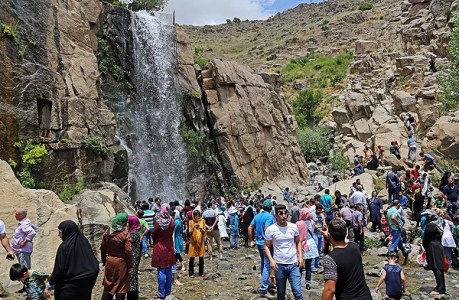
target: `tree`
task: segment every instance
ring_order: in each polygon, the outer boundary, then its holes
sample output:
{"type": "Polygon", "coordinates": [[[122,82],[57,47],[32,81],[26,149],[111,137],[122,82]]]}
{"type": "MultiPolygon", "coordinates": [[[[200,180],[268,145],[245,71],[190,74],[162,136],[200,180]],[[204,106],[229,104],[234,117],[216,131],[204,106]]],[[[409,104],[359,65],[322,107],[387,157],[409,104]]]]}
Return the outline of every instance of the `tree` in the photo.
{"type": "Polygon", "coordinates": [[[321,102],[323,98],[322,92],[318,91],[314,91],[309,89],[300,91],[296,100],[293,104],[294,110],[294,114],[300,128],[304,128],[309,125],[313,125],[316,120],[315,113],[316,109],[321,102]]]}
{"type": "Polygon", "coordinates": [[[445,112],[459,108],[459,17],[454,18],[454,28],[453,28],[448,49],[451,57],[450,62],[445,69],[440,72],[439,77],[439,83],[441,92],[439,95],[439,99],[442,104],[444,113],[445,112]]]}
{"type": "Polygon", "coordinates": [[[131,6],[132,10],[159,10],[163,8],[167,3],[168,0],[134,0],[131,6]]]}

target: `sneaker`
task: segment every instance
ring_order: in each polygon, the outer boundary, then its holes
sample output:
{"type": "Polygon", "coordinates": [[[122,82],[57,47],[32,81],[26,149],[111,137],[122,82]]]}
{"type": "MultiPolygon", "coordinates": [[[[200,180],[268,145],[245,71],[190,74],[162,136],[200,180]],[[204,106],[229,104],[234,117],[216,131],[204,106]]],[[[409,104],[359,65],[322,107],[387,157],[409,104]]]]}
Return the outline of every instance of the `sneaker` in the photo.
{"type": "Polygon", "coordinates": [[[261,293],[259,294],[260,298],[270,299],[272,300],[277,299],[275,298],[277,297],[272,294],[268,292],[266,293],[261,293]]]}
{"type": "Polygon", "coordinates": [[[145,253],[144,257],[147,258],[149,257],[148,253],[145,253]]]}
{"type": "Polygon", "coordinates": [[[311,271],[314,273],[315,273],[319,270],[318,269],[314,267],[310,269],[312,270],[311,271]]]}
{"type": "Polygon", "coordinates": [[[310,284],[306,284],[306,290],[310,290],[311,289],[310,284]]]}

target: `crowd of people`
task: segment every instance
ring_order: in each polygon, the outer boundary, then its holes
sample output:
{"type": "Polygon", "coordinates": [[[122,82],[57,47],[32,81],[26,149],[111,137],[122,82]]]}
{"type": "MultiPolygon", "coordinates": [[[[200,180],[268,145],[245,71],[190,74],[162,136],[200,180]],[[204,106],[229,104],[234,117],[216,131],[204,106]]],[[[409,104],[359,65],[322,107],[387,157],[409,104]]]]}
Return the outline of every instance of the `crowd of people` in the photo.
{"type": "MultiPolygon", "coordinates": [[[[358,178],[350,187],[348,195],[336,190],[331,196],[329,188],[309,199],[298,201],[287,187],[283,192],[286,205],[278,203],[274,196],[257,193],[217,197],[206,202],[198,199],[164,203],[158,198],[135,202],[136,214],[118,213],[109,228],[103,235],[100,248],[104,275],[102,300],[115,299],[139,299],[140,284],[138,279],[140,259],[151,257],[151,266],[157,269],[158,287],[155,298],[164,299],[171,294],[173,285],[182,286],[176,271],[188,271],[189,278],[206,277],[205,261],[225,258],[222,240],[229,240],[229,251],[237,250],[241,246],[257,248],[260,259],[260,275],[259,296],[268,299],[286,299],[286,286],[288,280],[295,299],[303,299],[302,287],[310,291],[313,274],[323,274],[322,299],[371,299],[371,293],[364,278],[362,256],[366,249],[365,236],[367,230],[383,232],[388,249],[387,263],[383,269],[376,290],[385,282],[387,295],[392,299],[400,299],[405,291],[406,280],[402,266],[397,263],[400,254],[406,264],[411,249],[405,230],[409,215],[417,223],[414,229],[423,240],[418,262],[434,272],[436,284],[430,295],[446,294],[445,272],[453,263],[459,243],[458,180],[446,171],[438,186],[441,193],[433,193],[432,182],[427,172],[422,172],[419,165],[399,175],[395,168],[386,177],[388,195],[386,204],[374,190],[369,195],[358,178]],[[188,258],[186,266],[185,254],[188,258]]],[[[99,271],[99,263],[88,241],[73,221],[63,221],[57,229],[63,243],[58,248],[52,273],[48,274],[31,269],[31,255],[37,227],[28,219],[26,209],[17,209],[18,226],[10,241],[6,235],[4,223],[0,221],[0,239],[9,259],[18,258],[18,263],[11,266],[10,279],[22,281],[29,299],[47,299],[53,290],[55,299],[90,299],[99,271]]]]}

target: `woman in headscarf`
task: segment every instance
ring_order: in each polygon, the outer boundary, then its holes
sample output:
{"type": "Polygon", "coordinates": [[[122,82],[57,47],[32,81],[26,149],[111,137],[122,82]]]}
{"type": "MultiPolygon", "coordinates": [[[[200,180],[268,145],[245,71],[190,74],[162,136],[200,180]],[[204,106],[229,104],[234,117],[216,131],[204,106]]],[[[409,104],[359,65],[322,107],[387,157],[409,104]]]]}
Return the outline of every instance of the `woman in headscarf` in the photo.
{"type": "Polygon", "coordinates": [[[127,295],[127,300],[138,300],[139,289],[138,280],[138,272],[140,261],[142,249],[141,236],[142,234],[141,229],[141,225],[138,217],[134,216],[129,216],[128,219],[127,229],[128,229],[131,240],[132,245],[133,261],[133,270],[130,276],[130,289],[127,295]]]}
{"type": "Polygon", "coordinates": [[[133,259],[132,246],[130,234],[126,229],[128,218],[128,213],[119,213],[112,222],[110,229],[105,232],[102,240],[101,249],[102,262],[105,267],[104,278],[103,283],[104,289],[101,300],[112,300],[114,295],[116,300],[124,300],[126,295],[130,290],[130,275],[133,270],[133,259]]]}
{"type": "Polygon", "coordinates": [[[300,211],[300,215],[299,220],[296,224],[298,228],[299,232],[299,236],[300,242],[302,246],[303,255],[305,270],[305,275],[306,289],[310,290],[311,281],[312,273],[312,264],[314,259],[319,256],[317,245],[314,239],[313,233],[315,229],[315,224],[311,217],[310,212],[308,208],[302,208],[300,211]]]}
{"type": "Polygon", "coordinates": [[[183,250],[183,239],[182,235],[184,227],[183,226],[183,222],[181,214],[182,208],[180,207],[176,207],[174,211],[174,220],[175,224],[174,229],[174,245],[176,260],[178,260],[180,263],[182,267],[182,271],[186,270],[185,269],[185,265],[184,265],[182,256],[183,250]]]}
{"type": "Polygon", "coordinates": [[[89,243],[85,236],[81,233],[76,223],[70,220],[65,220],[58,225],[59,235],[63,241],[57,251],[53,271],[49,279],[49,285],[54,285],[55,289],[55,294],[54,296],[56,300],[90,300],[93,287],[94,287],[99,271],[99,264],[89,243]]]}
{"type": "Polygon", "coordinates": [[[219,209],[218,218],[218,226],[221,239],[224,240],[228,239],[229,237],[226,224],[227,224],[227,219],[225,215],[225,206],[222,205],[219,209]]]}
{"type": "Polygon", "coordinates": [[[189,276],[193,278],[195,277],[194,268],[194,262],[196,257],[199,257],[199,276],[203,276],[204,272],[204,264],[205,246],[206,228],[205,221],[201,218],[201,214],[199,210],[193,210],[193,219],[189,223],[189,229],[190,241],[188,254],[189,258],[189,262],[188,266],[189,270],[189,276]]]}
{"type": "Polygon", "coordinates": [[[445,265],[444,260],[444,249],[442,243],[442,236],[444,229],[444,221],[435,214],[432,214],[427,221],[427,224],[422,242],[423,247],[426,251],[426,254],[428,269],[432,270],[434,274],[436,282],[436,286],[429,295],[434,296],[447,293],[446,292],[444,269],[445,265]]]}
{"type": "Polygon", "coordinates": [[[173,238],[175,223],[170,214],[170,205],[164,202],[161,206],[159,218],[156,220],[152,234],[153,243],[153,248],[151,266],[157,268],[158,287],[157,298],[164,299],[171,294],[172,286],[172,267],[176,262],[173,238]]]}

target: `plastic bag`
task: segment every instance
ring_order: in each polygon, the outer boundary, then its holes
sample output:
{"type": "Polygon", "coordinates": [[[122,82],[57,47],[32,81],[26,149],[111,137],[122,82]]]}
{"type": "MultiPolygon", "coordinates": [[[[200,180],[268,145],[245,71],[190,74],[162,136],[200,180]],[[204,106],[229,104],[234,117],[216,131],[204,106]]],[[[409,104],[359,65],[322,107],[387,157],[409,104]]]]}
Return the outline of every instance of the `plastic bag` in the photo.
{"type": "Polygon", "coordinates": [[[422,251],[420,255],[417,256],[417,260],[418,264],[419,264],[424,267],[428,266],[427,265],[426,255],[426,251],[422,251]]]}

